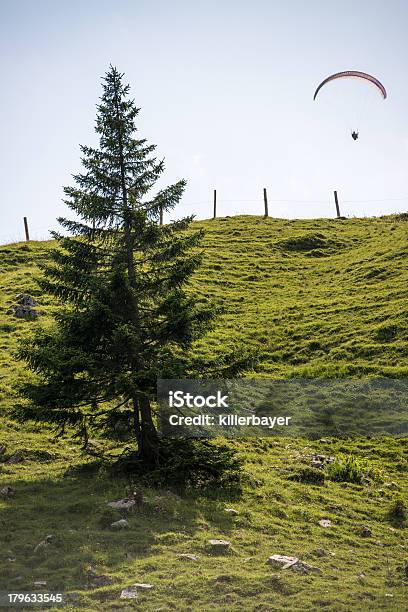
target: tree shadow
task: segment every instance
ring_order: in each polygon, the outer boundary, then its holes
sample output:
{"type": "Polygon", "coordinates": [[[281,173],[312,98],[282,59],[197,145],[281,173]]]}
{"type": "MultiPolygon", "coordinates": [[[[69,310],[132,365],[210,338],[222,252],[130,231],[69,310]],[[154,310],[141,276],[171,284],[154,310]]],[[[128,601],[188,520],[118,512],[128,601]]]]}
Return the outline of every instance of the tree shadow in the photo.
{"type": "Polygon", "coordinates": [[[46,591],[69,591],[91,589],[106,584],[123,580],[135,561],[149,560],[160,548],[167,547],[172,551],[179,546],[184,553],[191,539],[192,554],[199,545],[192,540],[205,523],[209,538],[232,533],[235,520],[225,512],[227,496],[212,491],[210,495],[192,491],[189,495],[165,489],[140,488],[139,483],[130,476],[114,476],[94,462],[69,468],[62,477],[47,478],[46,474],[16,479],[13,484],[11,472],[9,481],[15,489],[14,495],[0,502],[0,590],[14,589],[32,591],[36,581],[46,581],[46,591]],[[108,502],[131,496],[136,488],[141,489],[143,500],[128,511],[119,511],[108,506],[108,502]],[[122,529],[113,528],[110,524],[122,518],[128,520],[128,526],[122,529]],[[95,584],[96,577],[102,578],[101,584],[95,584]]]}

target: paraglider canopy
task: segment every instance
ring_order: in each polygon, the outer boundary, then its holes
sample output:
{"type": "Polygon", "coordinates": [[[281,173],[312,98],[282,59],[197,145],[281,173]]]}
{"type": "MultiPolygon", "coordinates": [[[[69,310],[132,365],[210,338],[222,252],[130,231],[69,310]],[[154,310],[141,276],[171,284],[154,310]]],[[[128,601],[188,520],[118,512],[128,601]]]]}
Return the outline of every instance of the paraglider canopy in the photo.
{"type": "Polygon", "coordinates": [[[317,88],[314,94],[314,100],[315,100],[321,88],[326,84],[334,80],[342,78],[359,78],[367,81],[375,86],[379,91],[384,99],[388,98],[387,97],[387,92],[383,84],[375,77],[365,72],[348,70],[348,71],[339,72],[331,75],[322,81],[317,88]]]}
{"type": "MultiPolygon", "coordinates": [[[[387,98],[387,92],[383,84],[375,77],[367,73],[360,71],[350,70],[341,72],[335,73],[331,75],[326,78],[320,83],[315,91],[313,99],[315,100],[319,93],[322,88],[329,82],[334,81],[338,79],[349,78],[355,78],[360,79],[374,86],[384,100],[387,98]]],[[[355,129],[351,129],[351,135],[354,141],[358,140],[359,132],[355,129]]]]}

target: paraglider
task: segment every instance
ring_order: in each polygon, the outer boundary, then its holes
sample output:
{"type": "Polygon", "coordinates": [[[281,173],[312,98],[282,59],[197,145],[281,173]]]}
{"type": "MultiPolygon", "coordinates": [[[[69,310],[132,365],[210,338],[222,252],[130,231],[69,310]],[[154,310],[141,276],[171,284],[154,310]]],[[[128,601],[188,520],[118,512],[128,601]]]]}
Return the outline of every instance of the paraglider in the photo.
{"type": "MultiPolygon", "coordinates": [[[[320,90],[328,83],[335,80],[343,78],[357,78],[362,79],[375,86],[381,95],[383,99],[387,99],[387,92],[383,84],[375,77],[367,73],[359,71],[349,70],[346,71],[335,73],[329,76],[322,81],[318,86],[314,94],[313,100],[315,100],[320,90]]],[[[351,135],[354,141],[358,140],[359,134],[358,130],[352,130],[351,135]]]]}

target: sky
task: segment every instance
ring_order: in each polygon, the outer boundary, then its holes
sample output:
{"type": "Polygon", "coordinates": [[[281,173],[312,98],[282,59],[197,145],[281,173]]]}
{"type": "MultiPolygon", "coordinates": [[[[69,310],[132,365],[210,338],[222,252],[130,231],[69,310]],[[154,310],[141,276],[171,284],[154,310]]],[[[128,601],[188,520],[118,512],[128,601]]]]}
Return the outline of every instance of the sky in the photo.
{"type": "Polygon", "coordinates": [[[72,174],[81,170],[79,144],[95,145],[94,120],[101,89],[101,78],[111,63],[124,73],[139,111],[138,135],[157,145],[157,156],[166,160],[166,171],[158,188],[184,178],[189,182],[182,200],[167,220],[194,213],[199,219],[211,217],[213,190],[217,189],[218,215],[263,214],[263,187],[267,188],[270,216],[290,218],[334,217],[333,189],[338,189],[341,211],[346,216],[372,216],[408,210],[408,39],[406,31],[408,4],[405,0],[251,0],[171,0],[0,0],[0,63],[1,73],[0,120],[0,243],[23,239],[23,217],[27,216],[32,238],[42,239],[57,226],[56,217],[71,214],[63,201],[63,185],[73,185],[72,174]],[[355,80],[328,84],[313,103],[313,93],[319,82],[329,74],[349,69],[371,72],[383,82],[389,94],[385,101],[371,85],[355,80]],[[361,137],[354,143],[349,130],[358,128],[361,137]]]}

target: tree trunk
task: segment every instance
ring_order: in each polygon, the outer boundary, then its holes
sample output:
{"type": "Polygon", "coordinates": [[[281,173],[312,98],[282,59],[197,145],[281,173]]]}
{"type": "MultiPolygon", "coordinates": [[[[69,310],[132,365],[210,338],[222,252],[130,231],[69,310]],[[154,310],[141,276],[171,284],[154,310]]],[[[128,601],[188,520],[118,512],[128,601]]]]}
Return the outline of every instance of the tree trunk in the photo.
{"type": "Polygon", "coordinates": [[[139,455],[146,463],[153,464],[157,464],[158,460],[158,448],[159,440],[156,428],[153,422],[150,402],[148,397],[144,396],[139,400],[141,422],[140,423],[140,432],[139,455]]]}
{"type": "Polygon", "coordinates": [[[138,398],[134,397],[133,399],[132,397],[133,411],[133,424],[134,432],[138,447],[140,446],[141,438],[140,414],[139,409],[139,403],[138,398]]]}

